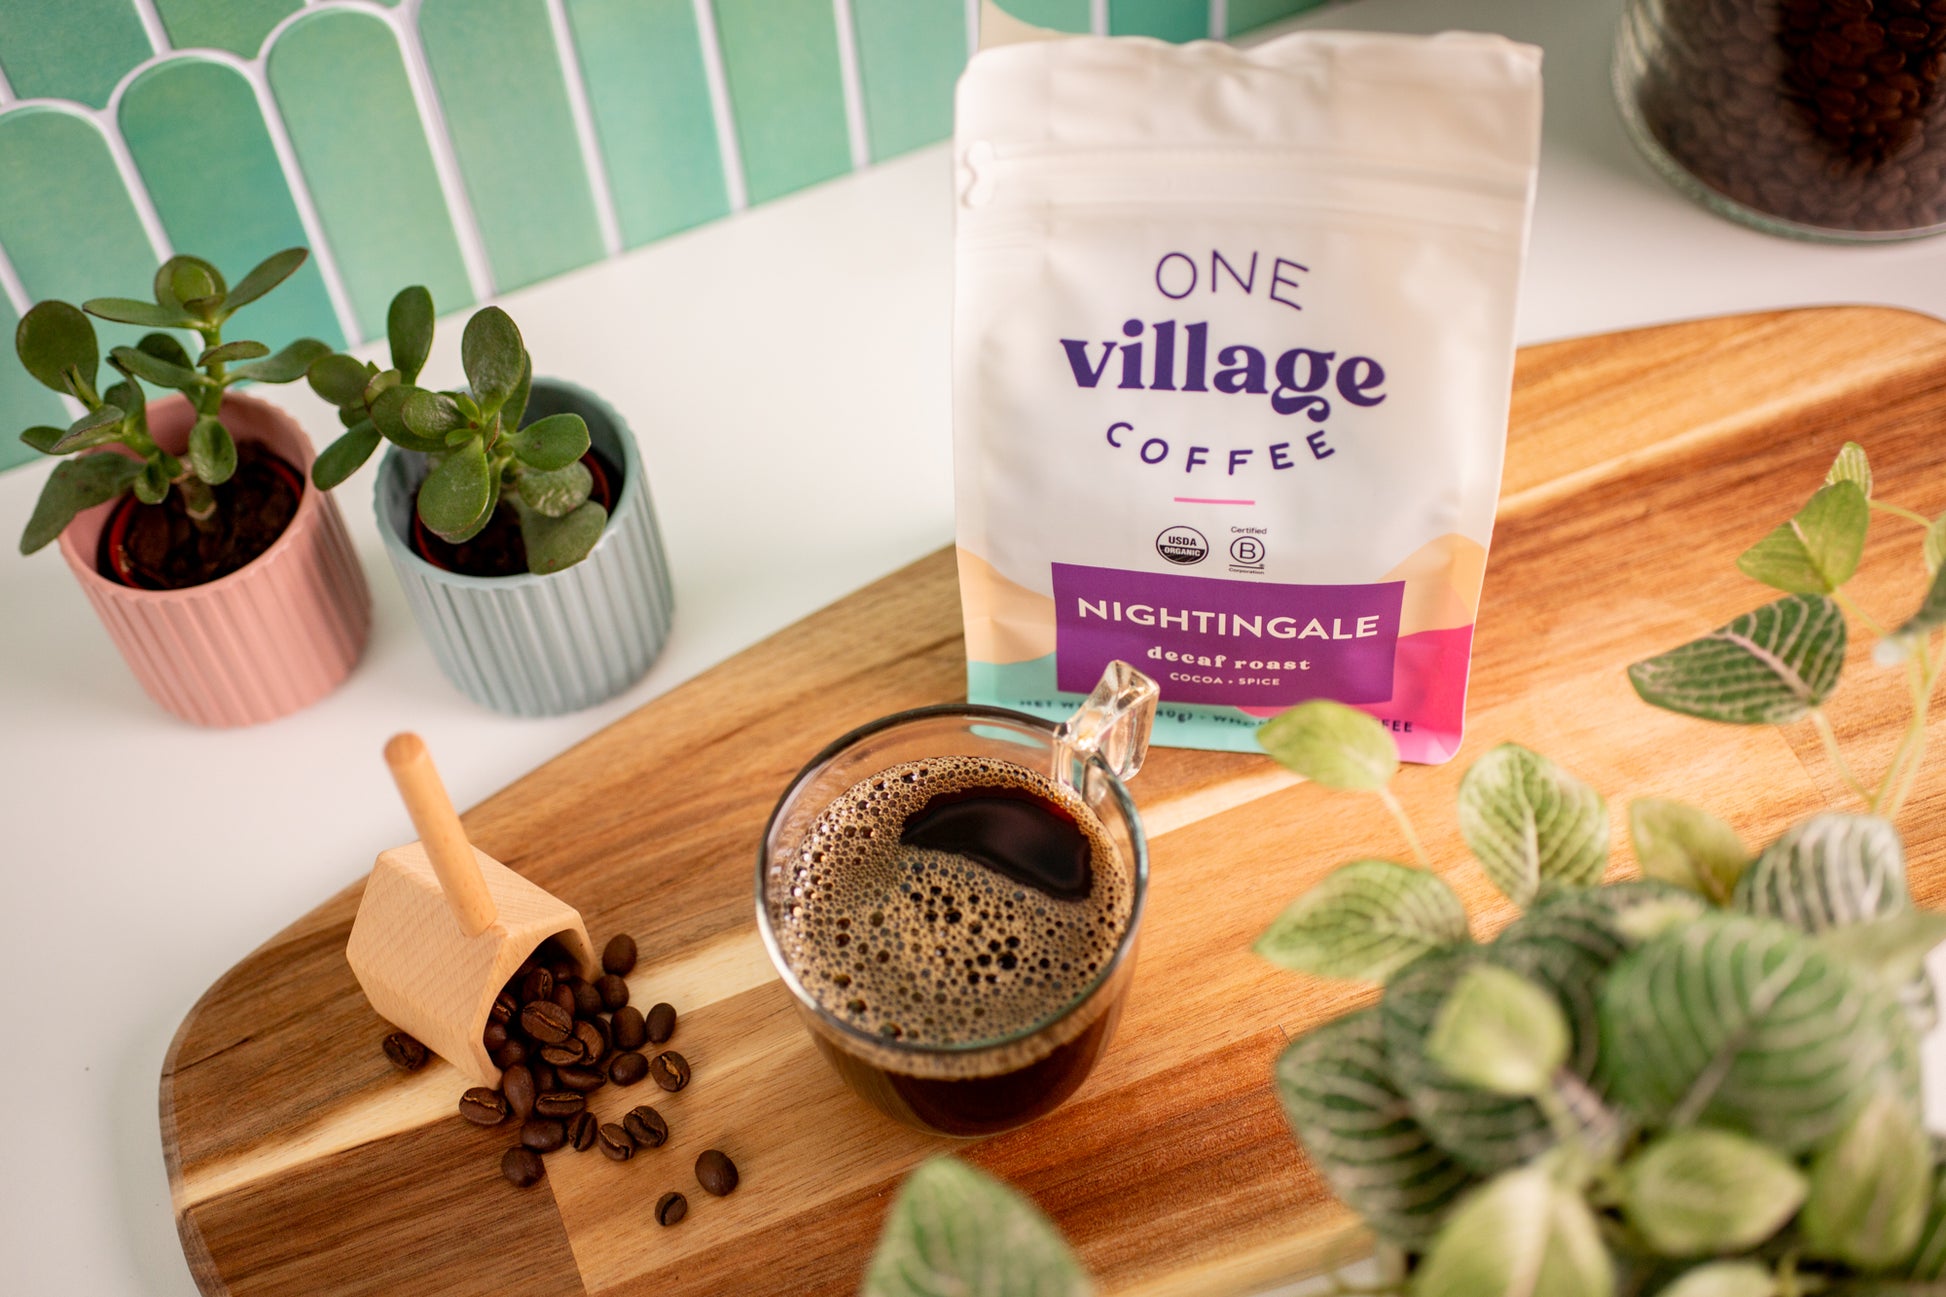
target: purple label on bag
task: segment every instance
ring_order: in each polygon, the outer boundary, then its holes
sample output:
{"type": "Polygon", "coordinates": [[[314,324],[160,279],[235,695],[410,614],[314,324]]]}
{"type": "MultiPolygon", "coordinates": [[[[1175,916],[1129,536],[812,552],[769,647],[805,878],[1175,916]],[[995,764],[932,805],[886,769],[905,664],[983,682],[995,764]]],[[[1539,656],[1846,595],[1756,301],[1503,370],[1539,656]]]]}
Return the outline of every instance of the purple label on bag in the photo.
{"type": "Polygon", "coordinates": [[[1278,708],[1321,696],[1353,704],[1391,699],[1404,581],[1356,585],[1290,585],[1132,571],[1055,563],[1052,568],[1057,615],[1057,684],[1060,690],[1085,694],[1093,688],[1109,660],[1124,659],[1158,681],[1164,701],[1278,708]]]}

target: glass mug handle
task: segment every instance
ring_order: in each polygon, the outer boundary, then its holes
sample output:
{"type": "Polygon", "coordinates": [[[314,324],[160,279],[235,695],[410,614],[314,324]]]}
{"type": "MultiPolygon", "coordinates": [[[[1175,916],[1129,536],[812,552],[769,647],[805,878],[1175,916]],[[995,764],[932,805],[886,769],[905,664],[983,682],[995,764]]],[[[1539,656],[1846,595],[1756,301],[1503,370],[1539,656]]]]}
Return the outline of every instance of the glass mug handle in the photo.
{"type": "Polygon", "coordinates": [[[1130,780],[1140,771],[1147,754],[1160,689],[1155,681],[1126,662],[1110,661],[1097,685],[1079,709],[1057,727],[1054,737],[1053,779],[1095,802],[1100,790],[1090,785],[1089,772],[1095,770],[1090,759],[1097,756],[1118,779],[1130,780]]]}

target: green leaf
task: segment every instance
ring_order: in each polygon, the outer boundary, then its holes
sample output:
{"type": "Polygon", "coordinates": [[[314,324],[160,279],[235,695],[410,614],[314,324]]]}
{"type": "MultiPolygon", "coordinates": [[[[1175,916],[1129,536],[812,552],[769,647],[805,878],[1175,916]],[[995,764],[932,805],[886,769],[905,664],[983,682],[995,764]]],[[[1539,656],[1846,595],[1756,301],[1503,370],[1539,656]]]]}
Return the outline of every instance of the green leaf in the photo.
{"type": "Polygon", "coordinates": [[[1833,593],[1852,577],[1862,556],[1869,523],[1869,505],[1865,491],[1854,481],[1842,480],[1821,488],[1792,519],[1781,525],[1739,557],[1736,565],[1745,575],[1787,593],[1808,595],[1833,593]]]}
{"type": "Polygon", "coordinates": [[[117,346],[110,352],[112,358],[122,369],[136,377],[163,387],[186,391],[207,385],[208,380],[195,368],[181,367],[168,360],[160,359],[145,349],[117,346]]]}
{"type": "Polygon", "coordinates": [[[550,518],[532,509],[521,509],[521,528],[529,571],[536,574],[550,574],[572,566],[584,559],[600,539],[608,517],[606,509],[598,503],[589,500],[561,519],[550,518]]]}
{"type": "Polygon", "coordinates": [[[1427,951],[1468,939],[1466,910],[1444,881],[1426,871],[1383,860],[1367,859],[1342,865],[1286,908],[1252,946],[1256,954],[1283,967],[1323,976],[1380,982],[1427,951]]]}
{"type": "Polygon", "coordinates": [[[406,449],[428,454],[443,453],[447,448],[443,439],[423,438],[412,432],[404,422],[402,414],[404,403],[415,389],[397,385],[381,388],[370,406],[370,418],[376,428],[385,438],[406,449]]]}
{"type": "Polygon", "coordinates": [[[1903,843],[1893,824],[1877,816],[1828,813],[1810,817],[1788,830],[1750,865],[1735,889],[1733,906],[1744,913],[1781,920],[1807,933],[1818,933],[1833,927],[1862,922],[1898,912],[1910,906],[1903,843]]]}
{"type": "Polygon", "coordinates": [[[489,459],[489,495],[487,506],[473,523],[460,531],[442,536],[450,544],[458,545],[470,540],[482,532],[492,521],[501,499],[503,490],[503,478],[493,461],[489,459]]]}
{"type": "Polygon", "coordinates": [[[949,1157],[936,1156],[921,1164],[906,1180],[888,1215],[859,1293],[863,1297],[944,1297],[949,1294],[985,1297],[1085,1297],[1094,1290],[1087,1276],[1055,1226],[1030,1201],[1006,1185],[949,1157]]]}
{"type": "Polygon", "coordinates": [[[1929,574],[1936,575],[1946,562],[1946,514],[1942,514],[1929,525],[1924,535],[1923,548],[1923,558],[1929,574]]]}
{"type": "Polygon", "coordinates": [[[1899,995],[1912,981],[1926,979],[1925,964],[1928,955],[1946,940],[1946,913],[1909,906],[1887,917],[1830,929],[1816,938],[1819,948],[1854,970],[1872,975],[1884,989],[1899,995]]]}
{"type": "Polygon", "coordinates": [[[140,383],[132,379],[123,379],[110,386],[104,394],[105,401],[125,411],[124,420],[125,427],[132,419],[136,426],[145,426],[146,398],[140,383]]]}
{"type": "Polygon", "coordinates": [[[1279,1057],[1275,1071],[1276,1091],[1294,1134],[1335,1194],[1381,1236],[1400,1247],[1419,1251],[1432,1239],[1453,1202],[1478,1181],[1435,1142],[1407,1111],[1403,1096],[1390,1079],[1377,1011],[1365,1009],[1336,1019],[1293,1041],[1279,1057]]]}
{"type": "Polygon", "coordinates": [[[153,328],[180,328],[192,326],[196,321],[183,310],[129,298],[103,297],[86,300],[82,305],[83,310],[92,315],[112,321],[153,328]]]}
{"type": "Polygon", "coordinates": [[[1933,1176],[1927,1138],[1916,1113],[1892,1094],[1876,1093],[1835,1141],[1818,1153],[1811,1167],[1809,1192],[1799,1223],[1807,1253],[1871,1270],[1890,1268],[1909,1257],[1918,1243],[1931,1200],[1933,1176]]]}
{"type": "Polygon", "coordinates": [[[166,308],[180,308],[191,313],[205,316],[213,314],[222,304],[227,292],[223,277],[213,264],[201,258],[188,255],[176,255],[158,267],[153,283],[154,296],[158,304],[166,308]]]}
{"type": "Polygon", "coordinates": [[[1922,1281],[1946,1280],[1946,1168],[1942,1168],[1942,1154],[1946,1154],[1940,1139],[1936,1135],[1932,1141],[1933,1164],[1927,1212],[1918,1243],[1905,1272],[1908,1277],[1922,1281]]]}
{"type": "Polygon", "coordinates": [[[1840,450],[1826,476],[1825,481],[1828,486],[1846,481],[1855,484],[1869,500],[1872,491],[1873,479],[1866,451],[1856,442],[1846,441],[1840,450]]]}
{"type": "Polygon", "coordinates": [[[1765,1145],[1728,1131],[1699,1128],[1673,1131],[1653,1141],[1621,1169],[1621,1204],[1630,1223],[1654,1250],[1665,1256],[1684,1257],[1749,1251],[1769,1239],[1789,1221],[1805,1199],[1806,1182],[1793,1163],[1765,1145]]]}
{"type": "Polygon", "coordinates": [[[1413,1297],[1611,1297],[1615,1290],[1614,1268],[1595,1220],[1580,1196],[1555,1182],[1545,1167],[1533,1166],[1503,1174],[1468,1195],[1455,1209],[1412,1282],[1413,1297]]]}
{"type": "Polygon", "coordinates": [[[543,471],[553,471],[579,461],[589,450],[591,439],[585,422],[579,414],[561,413],[542,418],[511,434],[506,441],[516,457],[529,467],[543,471]]]}
{"type": "Polygon", "coordinates": [[[1747,1261],[1724,1261],[1706,1264],[1687,1271],[1672,1284],[1660,1290],[1657,1297],[1775,1297],[1777,1290],[1775,1281],[1769,1270],[1759,1263],[1747,1261]]]}
{"type": "Polygon", "coordinates": [[[1258,745],[1276,761],[1307,779],[1331,789],[1376,790],[1384,787],[1398,768],[1396,744],[1382,723],[1368,714],[1334,701],[1319,699],[1298,704],[1275,717],[1255,731],[1258,745]]]}
{"type": "Polygon", "coordinates": [[[364,406],[364,393],[368,383],[377,372],[376,367],[348,355],[326,354],[313,361],[306,375],[309,384],[315,393],[329,403],[340,408],[355,407],[362,419],[364,406]]]}
{"type": "Polygon", "coordinates": [[[294,247],[274,253],[249,271],[228,294],[225,303],[227,315],[260,298],[280,284],[298,269],[308,257],[308,249],[301,247],[294,247]]]}
{"type": "Polygon", "coordinates": [[[1651,940],[1615,964],[1599,994],[1604,1068],[1609,1097],[1647,1126],[1682,1126],[1701,1123],[1742,1132],[1793,1154],[1820,1144],[1849,1122],[1899,1044],[1891,1028],[1904,1026],[1886,1000],[1803,935],[1781,924],[1717,912],[1651,940]]]}
{"type": "Polygon", "coordinates": [[[1609,826],[1605,804],[1597,792],[1547,758],[1511,742],[1490,750],[1467,771],[1459,787],[1458,806],[1461,833],[1493,882],[1518,905],[1528,905],[1546,884],[1589,887],[1599,882],[1606,866],[1609,846],[1609,826]]]}
{"type": "Polygon", "coordinates": [[[20,441],[41,453],[50,455],[59,453],[55,448],[68,433],[65,429],[42,425],[27,428],[20,435],[20,441]]]}
{"type": "Polygon", "coordinates": [[[589,498],[592,487],[592,475],[583,462],[577,461],[550,473],[527,469],[519,474],[517,484],[518,495],[523,503],[550,518],[563,517],[589,498]]]}
{"type": "Polygon", "coordinates": [[[522,357],[522,367],[520,379],[502,407],[500,413],[504,427],[517,430],[522,427],[531,393],[532,373],[531,357],[523,350],[522,357]]]}
{"type": "Polygon", "coordinates": [[[26,371],[45,386],[61,394],[74,394],[67,375],[74,374],[85,389],[92,392],[99,364],[99,352],[93,325],[79,309],[59,300],[47,300],[32,307],[18,321],[15,340],[17,354],[26,371]]]}
{"type": "Polygon", "coordinates": [[[197,367],[205,367],[214,363],[224,363],[261,358],[270,354],[269,348],[264,343],[247,340],[239,340],[206,349],[196,361],[197,367]]]}
{"type": "Polygon", "coordinates": [[[193,369],[193,363],[181,343],[173,335],[165,333],[150,333],[143,336],[137,344],[137,349],[148,355],[181,369],[193,369]]]}
{"type": "MultiPolygon", "coordinates": [[[[524,347],[517,327],[504,310],[491,305],[476,313],[468,322],[462,337],[462,365],[474,396],[486,410],[498,409],[519,384],[526,363],[524,347]]],[[[536,467],[559,467],[545,464],[536,467]]]]}
{"type": "Polygon", "coordinates": [[[43,488],[20,540],[20,553],[29,555],[55,540],[77,513],[121,495],[143,474],[144,462],[114,452],[79,456],[57,464],[43,488]]]}
{"type": "Polygon", "coordinates": [[[312,481],[319,489],[328,491],[345,481],[363,465],[380,443],[381,437],[370,421],[366,420],[354,425],[316,457],[312,467],[312,481]]]}
{"type": "Polygon", "coordinates": [[[1695,892],[1719,906],[1727,904],[1750,858],[1733,829],[1706,811],[1671,800],[1647,798],[1632,802],[1629,813],[1630,833],[1643,875],[1695,892]]]}
{"type": "Polygon", "coordinates": [[[424,389],[409,388],[399,414],[406,427],[416,435],[429,439],[446,439],[449,434],[468,429],[468,425],[458,406],[445,394],[424,389]]]}
{"type": "Polygon", "coordinates": [[[1752,611],[1702,638],[1629,667],[1630,680],[1642,700],[1666,710],[1724,723],[1782,725],[1799,719],[1824,702],[1838,683],[1847,643],[1847,627],[1838,605],[1826,596],[1793,595],[1752,611]]]}
{"type": "Polygon", "coordinates": [[[313,338],[300,338],[265,359],[237,366],[229,372],[228,379],[233,382],[252,381],[271,383],[285,383],[304,377],[313,362],[331,353],[328,344],[313,338]]]}
{"type": "Polygon", "coordinates": [[[133,492],[142,503],[151,505],[160,504],[167,497],[174,475],[159,457],[152,457],[143,464],[141,472],[132,485],[133,492]]]}
{"type": "Polygon", "coordinates": [[[236,470],[237,451],[230,433],[216,417],[202,414],[195,421],[188,435],[187,458],[196,476],[209,485],[218,485],[229,480],[236,470]]]}
{"type": "Polygon", "coordinates": [[[488,464],[481,441],[475,438],[466,445],[442,456],[420,487],[417,498],[417,515],[435,533],[442,535],[463,533],[480,518],[488,505],[491,494],[488,464]]]}
{"type": "Polygon", "coordinates": [[[125,412],[114,404],[105,404],[85,413],[68,427],[50,453],[67,454],[115,441],[121,436],[125,412]]]}
{"type": "Polygon", "coordinates": [[[1429,1057],[1457,1080],[1494,1093],[1512,1096],[1535,1096],[1549,1089],[1555,1073],[1566,1063],[1570,1046],[1569,1026],[1554,997],[1516,973],[1486,963],[1467,969],[1452,990],[1435,1019],[1426,1049],[1429,1057]]]}
{"type": "MultiPolygon", "coordinates": [[[[482,432],[470,426],[459,426],[445,434],[441,440],[446,447],[456,447],[464,444],[475,436],[482,436],[482,432]]],[[[408,405],[412,398],[408,397],[408,405]]]]}
{"type": "Polygon", "coordinates": [[[426,287],[416,285],[400,290],[388,308],[387,331],[392,365],[407,384],[415,382],[429,355],[434,335],[434,304],[426,287]]]}
{"type": "Polygon", "coordinates": [[[1901,659],[1916,650],[1922,649],[1928,636],[1946,622],[1946,568],[1936,571],[1918,610],[1892,632],[1880,646],[1879,660],[1887,664],[1901,659]]]}

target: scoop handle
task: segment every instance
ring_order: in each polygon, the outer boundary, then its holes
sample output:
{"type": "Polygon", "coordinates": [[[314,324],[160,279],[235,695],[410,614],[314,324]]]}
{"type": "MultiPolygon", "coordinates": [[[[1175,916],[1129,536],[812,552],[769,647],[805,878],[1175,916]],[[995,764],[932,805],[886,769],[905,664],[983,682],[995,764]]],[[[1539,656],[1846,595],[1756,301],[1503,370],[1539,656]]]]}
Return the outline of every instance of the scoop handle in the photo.
{"type": "Polygon", "coordinates": [[[421,737],[406,731],[392,737],[385,746],[385,758],[421,842],[427,852],[448,905],[463,932],[469,937],[481,934],[497,920],[497,907],[480,871],[474,851],[421,737]]]}

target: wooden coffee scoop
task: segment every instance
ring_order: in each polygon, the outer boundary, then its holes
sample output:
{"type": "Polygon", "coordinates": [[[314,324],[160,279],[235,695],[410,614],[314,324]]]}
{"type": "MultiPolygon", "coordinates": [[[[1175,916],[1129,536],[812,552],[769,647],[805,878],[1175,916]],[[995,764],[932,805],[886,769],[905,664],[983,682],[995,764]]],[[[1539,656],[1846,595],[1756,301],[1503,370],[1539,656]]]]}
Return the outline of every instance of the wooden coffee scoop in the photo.
{"type": "Polygon", "coordinates": [[[522,962],[547,938],[553,937],[589,977],[597,964],[580,914],[574,909],[471,845],[421,738],[402,732],[386,743],[385,757],[420,840],[381,852],[369,878],[347,946],[346,955],[359,984],[377,1012],[482,1085],[497,1086],[501,1074],[481,1041],[495,997],[522,962]]]}

